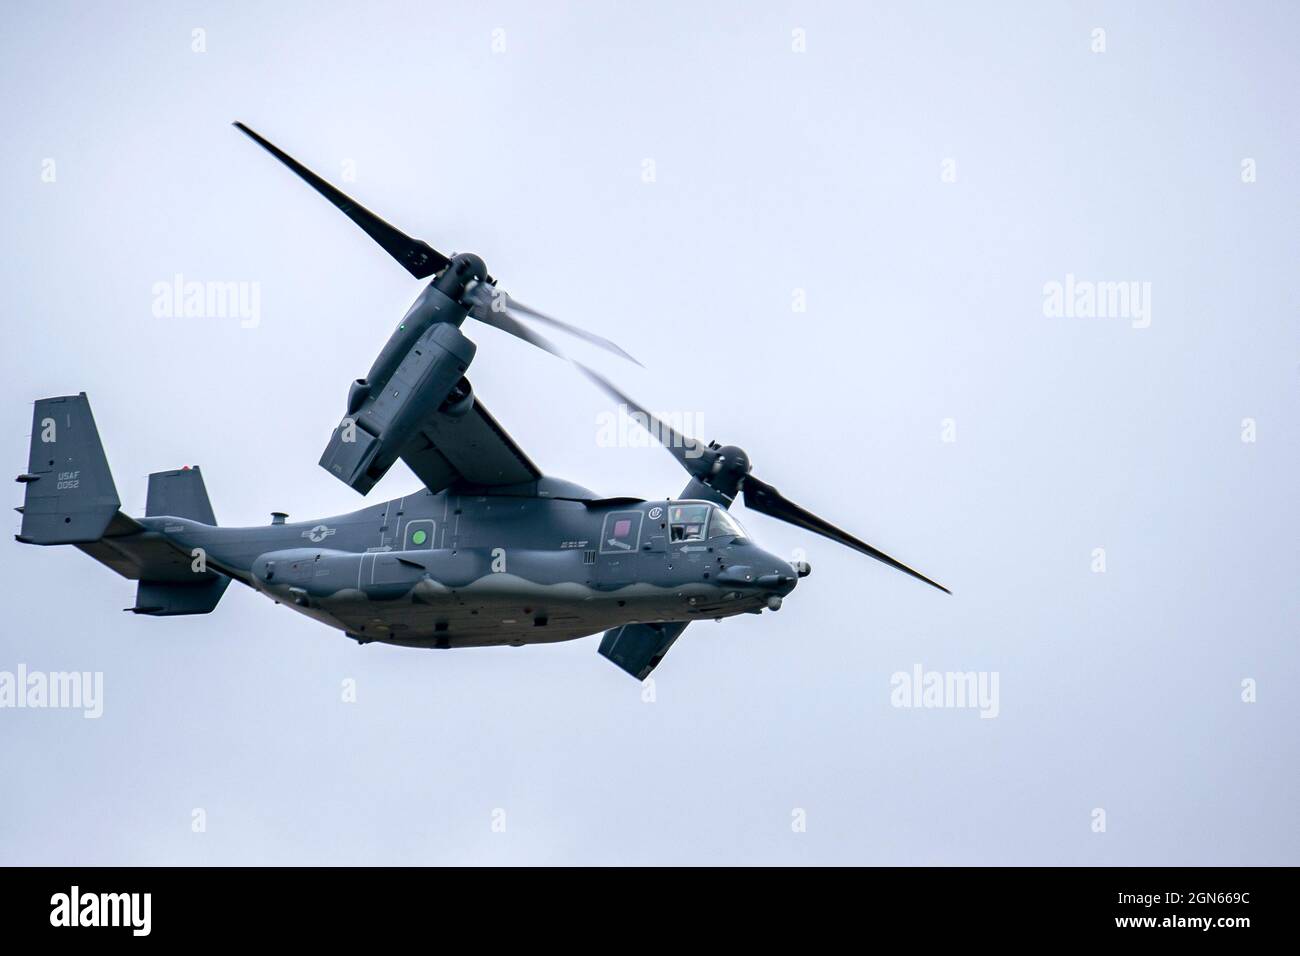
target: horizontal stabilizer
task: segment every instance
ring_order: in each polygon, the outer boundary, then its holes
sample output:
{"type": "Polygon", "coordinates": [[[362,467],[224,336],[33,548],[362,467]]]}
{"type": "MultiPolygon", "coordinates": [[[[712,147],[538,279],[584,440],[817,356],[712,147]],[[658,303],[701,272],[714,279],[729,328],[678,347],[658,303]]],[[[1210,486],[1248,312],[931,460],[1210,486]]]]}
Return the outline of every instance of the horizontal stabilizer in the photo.
{"type": "MultiPolygon", "coordinates": [[[[70,544],[127,579],[138,581],[136,606],[127,610],[154,615],[206,614],[215,608],[231,579],[206,567],[206,557],[198,550],[186,549],[158,530],[152,529],[119,511],[119,501],[87,397],[82,393],[36,401],[27,472],[17,478],[27,488],[19,542],[44,545],[70,544]]],[[[170,516],[215,525],[215,519],[199,469],[187,468],[150,475],[147,498],[147,517],[170,516]]]]}
{"type": "MultiPolygon", "coordinates": [[[[161,533],[146,529],[129,517],[118,513],[110,524],[103,537],[95,542],[77,544],[77,548],[127,579],[139,581],[135,606],[127,609],[136,613],[164,616],[207,613],[213,610],[228,586],[231,578],[210,569],[198,570],[195,554],[180,547],[161,533]]],[[[151,483],[150,500],[154,496],[151,483]]]]}
{"type": "Polygon", "coordinates": [[[689,622],[671,622],[659,624],[631,624],[618,627],[606,632],[597,651],[637,680],[644,680],[657,666],[689,622]]]}

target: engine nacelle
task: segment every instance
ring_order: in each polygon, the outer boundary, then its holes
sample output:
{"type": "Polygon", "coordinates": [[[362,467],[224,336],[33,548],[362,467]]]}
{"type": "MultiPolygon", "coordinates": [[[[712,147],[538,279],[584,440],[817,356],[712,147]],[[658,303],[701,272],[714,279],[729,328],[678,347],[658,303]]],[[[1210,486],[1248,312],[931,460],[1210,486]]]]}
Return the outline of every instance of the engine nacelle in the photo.
{"type": "Polygon", "coordinates": [[[472,408],[474,403],[474,396],[471,384],[467,378],[462,377],[445,399],[439,410],[442,415],[455,419],[463,418],[472,408]]]}
{"type": "Polygon", "coordinates": [[[370,385],[367,379],[356,379],[349,390],[347,406],[347,415],[353,415],[357,413],[366,399],[371,393],[370,385]]]}
{"type": "Polygon", "coordinates": [[[365,494],[380,480],[427,420],[434,416],[463,377],[474,356],[477,347],[455,325],[448,322],[434,322],[409,347],[385,382],[369,378],[367,386],[355,382],[349,396],[349,408],[356,405],[336,428],[319,464],[361,494],[365,494]]]}

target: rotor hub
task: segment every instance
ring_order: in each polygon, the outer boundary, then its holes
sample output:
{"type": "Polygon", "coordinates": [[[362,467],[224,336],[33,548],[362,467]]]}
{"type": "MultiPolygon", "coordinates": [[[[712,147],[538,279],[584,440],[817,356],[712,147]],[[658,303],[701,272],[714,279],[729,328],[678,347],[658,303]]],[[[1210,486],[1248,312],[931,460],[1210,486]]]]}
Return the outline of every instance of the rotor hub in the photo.
{"type": "Polygon", "coordinates": [[[707,479],[709,485],[729,498],[734,498],[742,482],[753,468],[746,452],[738,446],[728,445],[716,449],[717,455],[707,479]]]}
{"type": "Polygon", "coordinates": [[[433,288],[455,301],[459,301],[471,282],[481,282],[490,281],[484,260],[478,255],[471,253],[460,253],[453,256],[448,264],[434,281],[433,288]]]}

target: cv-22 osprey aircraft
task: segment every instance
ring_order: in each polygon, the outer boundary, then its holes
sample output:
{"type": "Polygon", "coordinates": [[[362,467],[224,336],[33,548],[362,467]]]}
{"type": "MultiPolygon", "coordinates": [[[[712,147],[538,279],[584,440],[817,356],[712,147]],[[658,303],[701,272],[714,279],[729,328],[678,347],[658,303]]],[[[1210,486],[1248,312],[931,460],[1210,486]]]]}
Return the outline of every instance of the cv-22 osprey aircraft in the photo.
{"type": "Polygon", "coordinates": [[[421,491],[343,515],[298,523],[277,512],[267,527],[219,528],[198,467],[150,474],[144,517],[124,515],[85,393],[36,401],[25,489],[20,542],[42,545],[70,544],[138,584],[133,613],[160,616],[210,613],[233,579],[364,643],[443,648],[556,642],[604,632],[598,652],[637,679],[646,679],[691,621],[776,610],[810,569],[761,549],[727,510],[739,495],[746,507],[843,544],[942,590],[947,589],[801,507],[755,476],[742,448],[699,443],[654,417],[602,376],[574,362],[598,387],[633,411],[690,475],[678,498],[661,500],[599,496],[574,483],[545,475],[488,412],[465,376],[477,349],[461,329],[468,317],[493,326],[564,358],[562,352],[525,322],[557,328],[629,359],[617,345],[525,306],[499,289],[477,254],[444,255],[374,215],[243,124],[234,124],[353,220],[418,280],[433,277],[398,324],[367,375],[350,386],[345,413],[321,457],[320,466],[365,495],[400,458],[424,484],[421,491]]]}

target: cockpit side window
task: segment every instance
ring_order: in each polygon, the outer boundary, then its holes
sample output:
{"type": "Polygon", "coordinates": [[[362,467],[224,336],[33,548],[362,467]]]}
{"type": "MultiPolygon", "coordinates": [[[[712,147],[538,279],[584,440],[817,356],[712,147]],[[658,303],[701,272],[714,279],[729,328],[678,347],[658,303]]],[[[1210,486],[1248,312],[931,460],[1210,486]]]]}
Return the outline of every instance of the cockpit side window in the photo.
{"type": "Polygon", "coordinates": [[[673,505],[669,507],[670,542],[700,541],[704,540],[706,526],[709,514],[709,506],[705,504],[691,504],[687,505],[673,505]]]}

